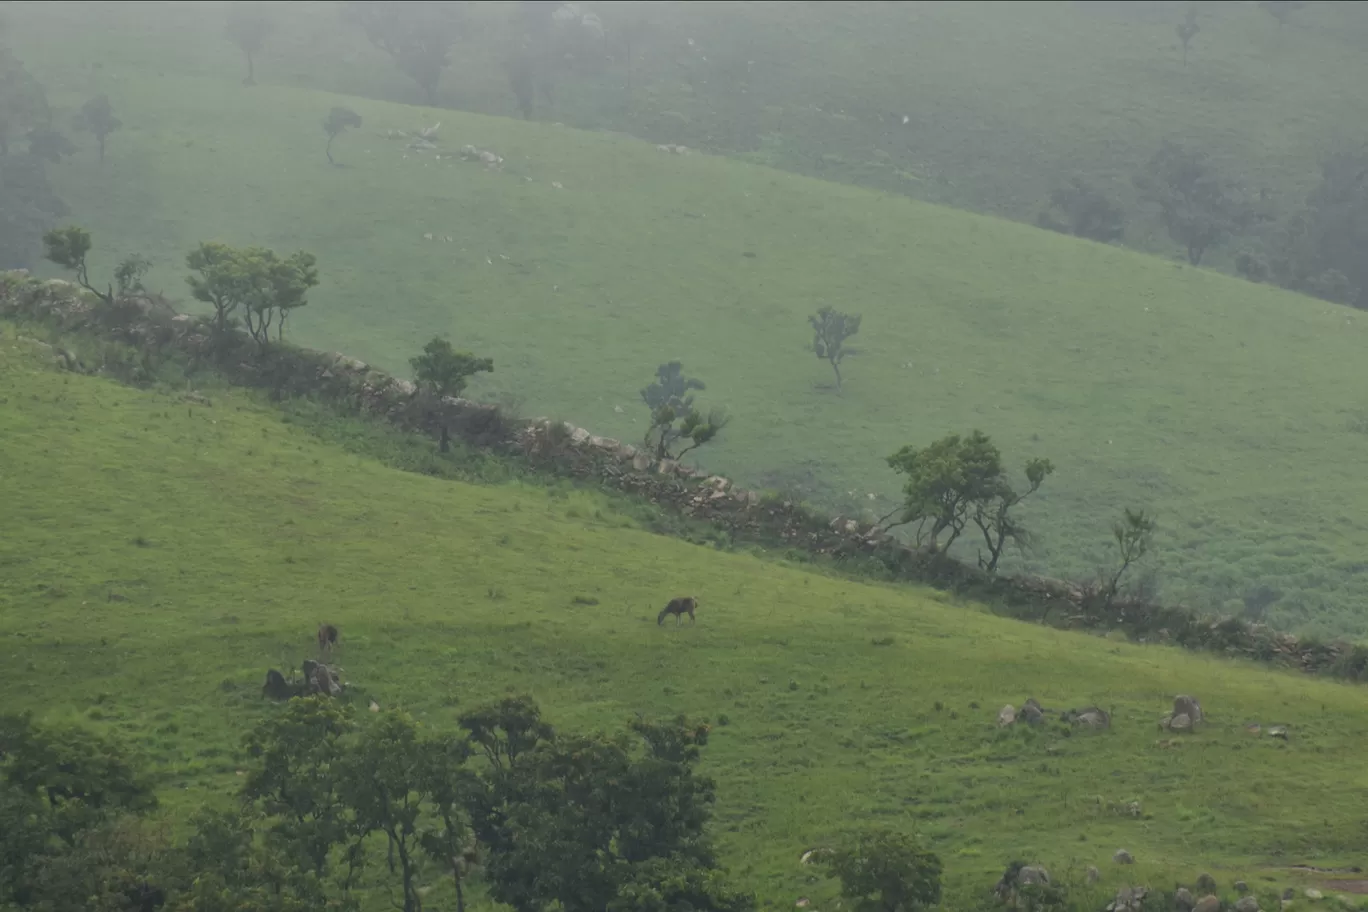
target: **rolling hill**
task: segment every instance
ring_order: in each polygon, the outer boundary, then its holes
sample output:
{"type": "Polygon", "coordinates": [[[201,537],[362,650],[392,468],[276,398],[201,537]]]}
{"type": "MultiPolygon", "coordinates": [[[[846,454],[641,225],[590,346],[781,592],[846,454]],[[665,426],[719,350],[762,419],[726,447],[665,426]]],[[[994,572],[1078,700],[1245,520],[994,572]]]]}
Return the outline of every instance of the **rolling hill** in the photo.
{"type": "Polygon", "coordinates": [[[92,70],[50,92],[60,111],[106,85],[123,122],[102,165],[89,148],[52,170],[61,192],[96,238],[95,273],[136,251],[153,258],[152,285],[182,296],[185,252],[202,238],[316,253],[324,281],[290,327],[295,340],[338,350],[398,371],[434,332],[495,360],[496,370],[475,392],[633,441],[644,433],[646,412],[636,395],[660,363],[676,358],[709,385],[699,401],[728,407],[735,419],[720,441],[697,453],[707,468],[843,510],[887,512],[899,486],[882,459],[901,446],[979,427],[999,441],[1010,464],[1045,455],[1060,469],[1025,510],[1041,545],[1024,567],[1057,575],[1088,576],[1108,562],[1109,524],[1127,505],[1156,511],[1163,531],[1155,568],[1164,598],[1211,612],[1249,614],[1301,632],[1362,636],[1368,629],[1363,553],[1368,535],[1357,495],[1356,465],[1368,451],[1362,398],[1364,323],[1354,310],[1017,224],[705,155],[674,155],[625,137],[287,89],[133,68],[92,70]],[[843,393],[811,350],[805,316],[825,304],[865,315],[843,393]],[[328,167],[320,121],[337,104],[353,105],[365,124],[333,145],[341,167],[328,167]],[[381,134],[440,122],[441,151],[417,153],[381,134]],[[455,155],[467,143],[495,150],[505,162],[493,170],[455,155]]]}
{"type": "Polygon", "coordinates": [[[236,784],[241,733],[273,709],[258,693],[265,667],[293,664],[310,651],[313,629],[323,618],[341,626],[346,677],[368,697],[446,726],[466,707],[514,690],[532,693],[557,725],[609,729],[633,714],[706,716],[716,723],[704,770],[719,781],[718,841],[735,877],[772,909],[790,908],[799,895],[821,906],[834,892],[797,862],[803,850],[876,820],[920,831],[946,860],[949,908],[972,907],[1012,857],[1042,860],[1062,878],[1098,864],[1105,889],[1140,878],[1165,885],[1209,868],[1226,890],[1239,877],[1263,894],[1304,877],[1291,864],[1341,865],[1358,851],[1368,781],[1360,759],[1368,718],[1359,690],[1234,662],[1003,621],[925,591],[845,582],[647,534],[594,495],[515,485],[473,486],[397,472],[317,440],[244,394],[215,389],[212,406],[54,370],[34,344],[5,327],[0,336],[0,494],[7,534],[0,541],[0,697],[8,711],[29,709],[119,731],[147,755],[173,814],[227,794],[236,784]],[[1032,695],[1054,709],[1096,703],[1113,711],[1112,729],[1067,737],[1056,727],[998,729],[997,706],[1032,695]],[[1211,721],[1175,745],[1152,727],[1176,691],[1199,694],[1211,721]],[[658,628],[654,611],[665,596],[696,590],[703,606],[696,626],[658,628]],[[1123,871],[1108,860],[1122,846],[1138,861],[1123,871]],[[1267,736],[1272,723],[1290,725],[1287,741],[1267,736]]]}

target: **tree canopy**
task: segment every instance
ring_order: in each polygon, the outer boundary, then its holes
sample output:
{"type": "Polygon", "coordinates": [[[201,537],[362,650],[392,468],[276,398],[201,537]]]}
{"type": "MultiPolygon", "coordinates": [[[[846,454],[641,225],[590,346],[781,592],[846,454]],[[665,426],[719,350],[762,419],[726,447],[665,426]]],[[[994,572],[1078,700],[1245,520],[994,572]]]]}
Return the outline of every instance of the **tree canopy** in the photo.
{"type": "Polygon", "coordinates": [[[235,313],[241,312],[250,335],[264,348],[269,341],[271,329],[275,327],[278,339],[282,338],[286,320],[292,311],[307,304],[307,291],[319,283],[314,255],[301,251],[282,259],[274,251],[258,247],[236,248],[217,242],[203,242],[187,256],[187,264],[193,272],[187,279],[194,297],[214,306],[216,326],[220,332],[225,331],[235,313]]]}
{"type": "Polygon", "coordinates": [[[461,33],[465,23],[464,4],[453,0],[353,0],[344,5],[344,18],[362,29],[373,45],[390,56],[400,70],[421,88],[426,104],[434,105],[441,73],[450,64],[449,53],[461,33]]]}

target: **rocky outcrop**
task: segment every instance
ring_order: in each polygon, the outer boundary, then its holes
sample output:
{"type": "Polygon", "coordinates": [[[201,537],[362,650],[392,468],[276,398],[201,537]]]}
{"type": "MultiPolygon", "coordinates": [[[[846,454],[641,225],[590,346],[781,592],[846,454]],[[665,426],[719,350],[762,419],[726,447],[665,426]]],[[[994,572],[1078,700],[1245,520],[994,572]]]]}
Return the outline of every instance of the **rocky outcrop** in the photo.
{"type": "MultiPolygon", "coordinates": [[[[211,365],[232,383],[268,390],[273,397],[313,395],[338,408],[382,420],[402,429],[438,436],[442,429],[474,446],[524,458],[540,469],[642,497],[672,511],[712,524],[738,540],[797,549],[843,561],[854,558],[877,563],[894,578],[915,581],[991,603],[1010,616],[1066,628],[1125,631],[1130,637],[1250,658],[1354,680],[1368,679],[1368,646],[1308,642],[1237,618],[1203,618],[1189,609],[1104,598],[1084,586],[1044,577],[1007,578],[988,574],[936,552],[907,546],[865,518],[821,515],[793,501],[763,497],[719,476],[701,473],[679,463],[564,423],[509,418],[498,407],[461,398],[436,398],[355,358],[276,344],[262,352],[242,333],[217,334],[208,318],[180,313],[160,297],[137,298],[106,305],[68,281],[32,279],[22,273],[0,273],[0,316],[23,316],[65,331],[93,334],[127,343],[148,359],[159,352],[176,354],[199,366],[211,365]]],[[[151,381],[153,373],[133,364],[131,379],[151,381]]],[[[86,368],[65,350],[60,356],[64,367],[86,368]]]]}

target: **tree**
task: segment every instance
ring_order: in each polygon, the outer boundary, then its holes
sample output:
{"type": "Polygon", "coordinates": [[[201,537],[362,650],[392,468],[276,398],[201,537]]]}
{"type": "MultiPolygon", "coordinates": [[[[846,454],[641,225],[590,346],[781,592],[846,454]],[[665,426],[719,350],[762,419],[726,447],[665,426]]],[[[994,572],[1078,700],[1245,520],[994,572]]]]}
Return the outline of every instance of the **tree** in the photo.
{"type": "Polygon", "coordinates": [[[529,695],[505,698],[497,703],[484,705],[459,717],[459,725],[467,731],[469,739],[483,751],[493,769],[503,772],[515,765],[520,757],[534,750],[538,745],[555,737],[555,730],[542,719],[539,708],[529,695]]]}
{"type": "MultiPolygon", "coordinates": [[[[543,740],[512,762],[488,770],[472,803],[471,823],[485,851],[484,878],[492,898],[522,912],[540,912],[556,903],[568,912],[627,912],[693,908],[731,912],[752,907],[753,899],[728,891],[720,882],[706,828],[714,798],[714,784],[692,770],[707,739],[707,727],[679,719],[669,723],[638,722],[632,728],[640,738],[564,735],[543,740]]],[[[500,718],[500,711],[483,712],[484,719],[500,718]]],[[[514,718],[525,718],[528,714],[520,708],[514,718]]]]}
{"type": "Polygon", "coordinates": [[[694,398],[690,391],[707,389],[703,381],[685,376],[680,361],[672,361],[658,366],[655,380],[640,391],[641,398],[651,411],[650,425],[645,436],[645,446],[659,459],[678,459],[688,452],[712,440],[730,421],[721,409],[712,409],[706,417],[693,406],[694,398]],[[672,454],[674,444],[686,438],[691,444],[677,454],[672,454]]]}
{"type": "MultiPolygon", "coordinates": [[[[463,392],[470,378],[478,373],[494,371],[493,360],[488,358],[479,358],[467,352],[455,351],[450,342],[439,337],[434,337],[424,346],[423,354],[410,359],[416,381],[421,389],[433,396],[439,405],[444,398],[458,396],[463,392]]],[[[449,451],[449,428],[444,419],[440,425],[440,453],[449,451]]]]}
{"type": "Polygon", "coordinates": [[[341,107],[333,107],[323,123],[323,130],[328,136],[326,151],[329,164],[335,164],[330,152],[332,144],[336,137],[349,127],[358,128],[362,125],[362,118],[349,108],[341,107]]]}
{"type": "Polygon", "coordinates": [[[113,288],[109,287],[104,293],[96,289],[88,281],[87,256],[92,247],[92,239],[88,232],[78,226],[72,226],[50,230],[44,234],[45,258],[54,263],[76,273],[78,283],[107,304],[112,304],[114,300],[113,288]]]}
{"type": "Polygon", "coordinates": [[[1018,519],[1009,512],[1031,494],[1038,490],[1044,479],[1055,470],[1049,459],[1036,458],[1027,462],[1025,469],[1028,486],[1025,491],[1017,492],[1005,478],[1000,479],[992,496],[974,503],[971,518],[983,536],[988,556],[979,555],[979,566],[989,573],[994,573],[1007,545],[1013,543],[1023,549],[1029,546],[1031,536],[1018,519]]]}
{"type": "Polygon", "coordinates": [[[836,311],[828,306],[824,306],[808,319],[814,333],[812,346],[815,354],[829,362],[835,374],[838,390],[842,387],[842,379],[839,367],[842,360],[850,351],[844,347],[845,340],[858,333],[862,317],[858,315],[850,315],[836,311]]]}
{"type": "Polygon", "coordinates": [[[1068,187],[1056,189],[1050,196],[1051,210],[1041,213],[1036,223],[1041,227],[1104,243],[1108,243],[1121,239],[1124,227],[1124,212],[1107,198],[1103,193],[1079,178],[1072,178],[1068,187]]]}
{"type": "Polygon", "coordinates": [[[924,848],[912,836],[886,829],[862,833],[850,844],[832,852],[827,862],[829,875],[840,879],[842,895],[855,901],[860,912],[907,912],[937,905],[940,901],[942,864],[938,856],[924,848]]]}
{"type": "Polygon", "coordinates": [[[1194,4],[1189,6],[1184,21],[1176,26],[1175,31],[1182,45],[1182,55],[1183,65],[1187,66],[1190,42],[1200,30],[1198,19],[1197,6],[1194,4]]]}
{"type": "Polygon", "coordinates": [[[666,405],[652,412],[650,424],[644,440],[646,447],[659,459],[679,460],[689,452],[713,440],[731,420],[724,410],[714,408],[705,416],[697,409],[691,409],[686,413],[681,413],[672,406],[666,405]],[[676,452],[670,448],[680,440],[688,440],[689,444],[676,452]]]}
{"type": "Polygon", "coordinates": [[[80,112],[74,120],[76,128],[92,133],[97,141],[99,159],[102,163],[104,158],[107,138],[109,134],[119,129],[122,125],[121,121],[113,115],[110,101],[107,95],[101,94],[85,102],[80,112]]]}
{"type": "Polygon", "coordinates": [[[63,134],[55,129],[45,126],[39,126],[29,130],[26,135],[29,148],[29,154],[48,162],[59,163],[63,157],[74,155],[77,150],[74,144],[63,134]]]}
{"type": "Polygon", "coordinates": [[[1243,227],[1249,216],[1245,208],[1218,178],[1204,154],[1186,149],[1166,140],[1134,181],[1142,197],[1158,206],[1162,221],[1171,238],[1185,248],[1189,262],[1198,266],[1207,250],[1219,244],[1231,233],[1243,227]]]}
{"type": "Polygon", "coordinates": [[[1122,520],[1115,523],[1112,530],[1121,564],[1118,569],[1107,583],[1104,594],[1108,605],[1118,593],[1121,578],[1131,565],[1142,559],[1151,549],[1156,522],[1143,511],[1133,511],[1129,508],[1125,508],[1122,520]]]}
{"type": "Polygon", "coordinates": [[[474,787],[472,775],[464,766],[472,751],[468,741],[454,738],[438,738],[427,741],[424,748],[418,787],[428,801],[429,823],[420,837],[421,846],[427,857],[451,870],[457,899],[457,912],[465,912],[464,879],[478,860],[478,852],[466,807],[474,787]]]}
{"type": "Polygon", "coordinates": [[[1280,26],[1285,26],[1292,12],[1305,8],[1309,4],[1304,0],[1262,0],[1258,6],[1275,18],[1280,26]]]}
{"type": "Polygon", "coordinates": [[[142,813],[158,806],[153,789],[120,742],[76,726],[38,726],[27,716],[0,716],[0,771],[5,785],[26,796],[38,796],[44,806],[47,830],[68,846],[74,846],[80,833],[121,812],[142,813]]]}
{"type": "Polygon", "coordinates": [[[187,264],[196,273],[187,278],[194,297],[215,307],[215,328],[221,333],[228,329],[230,317],[240,309],[250,334],[263,350],[269,341],[271,327],[276,326],[278,339],[282,339],[285,322],[292,311],[307,304],[306,291],[319,284],[314,255],[301,251],[283,259],[271,250],[257,247],[235,248],[216,242],[203,242],[187,256],[187,264]]]}
{"type": "Polygon", "coordinates": [[[385,834],[391,859],[398,857],[404,912],[419,912],[421,905],[417,880],[422,861],[420,820],[423,801],[422,787],[426,781],[424,746],[420,740],[417,725],[411,717],[400,711],[389,711],[364,729],[358,741],[347,749],[339,777],[341,798],[354,813],[356,831],[361,834],[377,832],[385,834]]]}
{"type": "Polygon", "coordinates": [[[275,23],[261,7],[250,6],[241,2],[235,2],[229,9],[225,29],[226,36],[244,53],[247,65],[247,74],[244,80],[244,85],[255,85],[254,70],[254,58],[263,46],[266,39],[275,28],[275,23]]]}
{"type": "Polygon", "coordinates": [[[260,723],[246,739],[246,749],[253,762],[242,788],[242,797],[268,817],[267,843],[280,856],[321,878],[326,873],[333,848],[356,835],[342,795],[343,773],[347,763],[344,740],[357,729],[350,713],[324,697],[316,696],[289,701],[283,712],[260,723]]]}
{"type": "Polygon", "coordinates": [[[437,89],[442,70],[450,64],[449,52],[461,33],[464,23],[464,4],[450,0],[354,0],[345,4],[344,18],[362,29],[371,43],[391,57],[400,70],[422,89],[427,104],[435,106],[437,89]]]}
{"type": "Polygon", "coordinates": [[[949,533],[942,550],[948,549],[961,534],[976,506],[993,500],[1002,490],[1002,469],[1000,451],[985,434],[976,430],[967,439],[952,434],[922,449],[906,446],[886,459],[891,468],[907,478],[904,487],[904,502],[895,512],[899,518],[885,528],[917,522],[923,528],[930,522],[929,545],[934,550],[938,549],[940,535],[949,533]]]}
{"type": "Polygon", "coordinates": [[[1306,209],[1290,226],[1290,235],[1280,247],[1275,269],[1282,284],[1326,297],[1341,298],[1359,308],[1368,309],[1368,146],[1336,152],[1323,163],[1321,181],[1308,197],[1306,209]],[[1344,286],[1339,296],[1333,295],[1336,284],[1344,286]]]}

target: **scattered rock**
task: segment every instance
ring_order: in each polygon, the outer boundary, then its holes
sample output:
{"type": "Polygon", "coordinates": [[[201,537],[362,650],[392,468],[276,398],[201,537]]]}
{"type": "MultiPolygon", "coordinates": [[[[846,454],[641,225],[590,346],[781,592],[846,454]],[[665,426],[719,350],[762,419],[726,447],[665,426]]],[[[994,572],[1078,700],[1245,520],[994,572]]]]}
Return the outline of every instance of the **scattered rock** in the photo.
{"type": "Polygon", "coordinates": [[[1314,901],[1319,901],[1324,898],[1324,894],[1320,890],[1313,888],[1307,888],[1304,892],[1305,897],[1309,900],[1314,901]]]}
{"type": "Polygon", "coordinates": [[[1192,730],[1193,725],[1192,718],[1182,712],[1171,717],[1168,724],[1168,730],[1176,732],[1187,732],[1192,730]]]}
{"type": "Polygon", "coordinates": [[[1179,912],[1190,912],[1197,903],[1191,892],[1186,887],[1181,887],[1175,891],[1174,900],[1175,905],[1179,912]]]}
{"type": "Polygon", "coordinates": [[[1099,730],[1109,728],[1110,724],[1110,716],[1107,712],[1096,706],[1090,706],[1082,709],[1066,711],[1061,718],[1070,724],[1099,730]]]}
{"type": "Polygon", "coordinates": [[[1134,864],[1134,857],[1125,849],[1118,849],[1113,856],[1113,862],[1120,864],[1134,864]]]}
{"type": "Polygon", "coordinates": [[[1099,869],[1095,866],[1088,866],[1086,873],[1086,882],[1090,885],[1098,883],[1101,877],[1099,869]]]}
{"type": "Polygon", "coordinates": [[[1273,726],[1269,728],[1268,733],[1270,737],[1286,740],[1288,739],[1288,731],[1286,726],[1273,726]]]}
{"type": "Polygon", "coordinates": [[[1200,704],[1196,698],[1186,695],[1179,695],[1174,699],[1173,708],[1173,713],[1175,717],[1181,714],[1187,715],[1194,725],[1203,721],[1204,717],[1200,704]]]}
{"type": "Polygon", "coordinates": [[[380,707],[376,701],[372,700],[369,704],[369,711],[372,712],[377,713],[380,711],[380,707]]]}
{"type": "Polygon", "coordinates": [[[1118,891],[1113,902],[1106,906],[1106,912],[1141,912],[1145,899],[1148,894],[1148,888],[1144,886],[1134,886],[1132,887],[1125,887],[1118,891]]]}
{"type": "Polygon", "coordinates": [[[1216,895],[1208,894],[1201,898],[1193,908],[1193,912],[1220,912],[1221,906],[1221,901],[1216,895]]]}
{"type": "Polygon", "coordinates": [[[806,908],[809,904],[809,900],[805,897],[798,899],[795,903],[795,908],[806,908]]]}
{"type": "Polygon", "coordinates": [[[342,694],[343,688],[336,671],[327,665],[310,660],[305,660],[303,667],[305,677],[307,693],[311,694],[322,694],[332,697],[337,697],[342,694]]]}
{"type": "Polygon", "coordinates": [[[1197,888],[1207,894],[1214,893],[1217,888],[1216,880],[1208,873],[1200,873],[1196,881],[1197,888]]]}
{"type": "Polygon", "coordinates": [[[1260,912],[1260,908],[1257,899],[1252,896],[1244,896],[1234,906],[1235,912],[1260,912]]]}
{"type": "Polygon", "coordinates": [[[209,398],[198,392],[191,391],[183,394],[181,398],[185,401],[205,406],[211,406],[212,402],[209,398]]]}
{"type": "Polygon", "coordinates": [[[293,695],[292,689],[281,672],[271,668],[267,674],[265,683],[263,687],[263,695],[272,699],[281,700],[287,699],[293,695]]]}
{"type": "Polygon", "coordinates": [[[1246,882],[1242,881],[1237,881],[1232,884],[1234,890],[1242,896],[1249,894],[1249,888],[1246,882]]]}
{"type": "Polygon", "coordinates": [[[1028,698],[1022,708],[1020,716],[1027,723],[1033,725],[1037,725],[1044,721],[1044,710],[1034,698],[1028,698]]]}
{"type": "Polygon", "coordinates": [[[1006,727],[1015,723],[1016,719],[1016,710],[1012,705],[1008,704],[1001,709],[998,714],[997,723],[999,727],[1006,727]]]}
{"type": "Polygon", "coordinates": [[[1014,905],[1019,889],[1024,886],[1049,886],[1050,878],[1047,869],[1040,865],[1023,865],[1019,863],[1012,863],[1006,870],[994,888],[994,893],[1001,901],[1014,905]]]}

